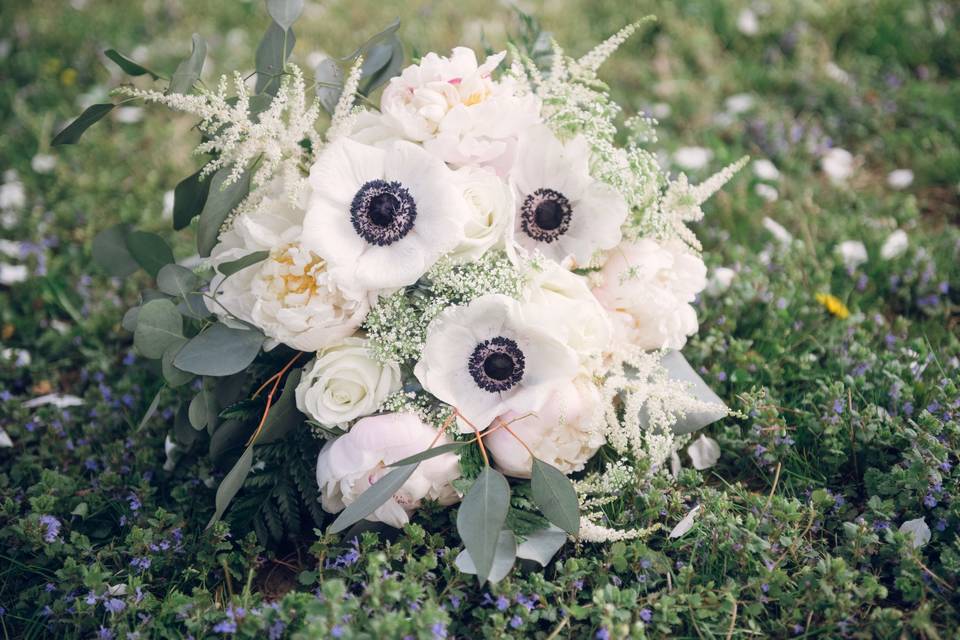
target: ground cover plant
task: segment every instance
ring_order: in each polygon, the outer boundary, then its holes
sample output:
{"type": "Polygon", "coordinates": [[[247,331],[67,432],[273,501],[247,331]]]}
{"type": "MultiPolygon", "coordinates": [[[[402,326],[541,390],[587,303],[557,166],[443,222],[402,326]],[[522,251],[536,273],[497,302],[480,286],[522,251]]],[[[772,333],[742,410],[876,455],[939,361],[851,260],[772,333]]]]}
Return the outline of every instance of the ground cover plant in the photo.
{"type": "MultiPolygon", "coordinates": [[[[158,372],[132,354],[132,337],[118,338],[123,310],[144,285],[89,274],[93,235],[119,219],[166,235],[180,258],[193,249],[167,231],[165,195],[179,179],[193,140],[183,126],[129,127],[144,111],[120,110],[68,152],[50,152],[49,139],[80,107],[100,100],[115,78],[101,51],[113,45],[155,68],[173,68],[196,30],[218,44],[219,55],[249,58],[263,22],[259,2],[231,10],[202,3],[154,3],[119,13],[110,5],[42,3],[4,7],[0,211],[2,227],[0,417],[6,447],[0,449],[0,626],[9,637],[424,637],[922,637],[949,637],[959,620],[956,608],[960,556],[957,455],[960,450],[957,311],[960,276],[957,13],[946,3],[795,3],[789,7],[718,3],[628,7],[619,2],[566,2],[531,8],[573,55],[648,12],[659,18],[604,69],[622,103],[660,118],[662,164],[700,179],[747,153],[755,161],[712,202],[697,229],[713,272],[711,287],[698,303],[702,329],[684,353],[737,413],[708,430],[722,451],[717,466],[697,471],[683,450],[677,483],[654,479],[603,507],[610,525],[652,527],[643,539],[567,549],[545,570],[529,565],[492,587],[456,571],[457,540],[448,512],[421,512],[401,536],[324,536],[332,516],[294,506],[316,494],[311,437],[264,448],[266,473],[252,477],[225,520],[206,532],[214,490],[229,465],[189,450],[174,465],[163,455],[175,394],[161,395],[156,416],[140,424],[158,388],[158,372]],[[25,406],[25,402],[52,393],[81,398],[82,406],[25,406]],[[668,534],[693,511],[688,531],[668,534]]],[[[366,33],[400,15],[411,42],[494,44],[533,33],[532,26],[508,9],[475,6],[332,3],[308,8],[298,35],[333,54],[347,53],[342,33],[366,33]]],[[[309,69],[312,50],[299,49],[300,62],[309,69]]],[[[234,67],[214,58],[208,73],[234,67]]]]}

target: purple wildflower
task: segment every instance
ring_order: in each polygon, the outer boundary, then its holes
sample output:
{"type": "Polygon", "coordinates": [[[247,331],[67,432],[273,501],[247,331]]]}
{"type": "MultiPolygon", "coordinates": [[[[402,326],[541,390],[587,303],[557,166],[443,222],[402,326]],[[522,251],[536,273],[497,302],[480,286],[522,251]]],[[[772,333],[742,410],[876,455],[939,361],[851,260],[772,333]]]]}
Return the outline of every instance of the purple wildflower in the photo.
{"type": "Polygon", "coordinates": [[[46,528],[43,536],[44,542],[51,543],[59,539],[60,531],[62,526],[59,520],[55,517],[51,515],[42,515],[40,518],[40,524],[46,528]]]}

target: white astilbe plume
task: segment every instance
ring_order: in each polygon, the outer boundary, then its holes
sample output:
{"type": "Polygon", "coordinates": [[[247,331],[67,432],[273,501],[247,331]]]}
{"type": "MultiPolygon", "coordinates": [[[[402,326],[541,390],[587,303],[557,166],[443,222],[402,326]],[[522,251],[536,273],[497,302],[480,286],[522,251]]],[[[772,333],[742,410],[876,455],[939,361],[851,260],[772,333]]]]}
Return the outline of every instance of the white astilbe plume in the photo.
{"type": "Polygon", "coordinates": [[[749,160],[748,155],[726,167],[698,185],[690,185],[686,175],[682,173],[674,180],[670,182],[652,215],[638,221],[634,230],[637,236],[651,235],[663,239],[678,238],[697,253],[703,248],[696,236],[688,227],[688,223],[700,221],[704,216],[701,205],[728,182],[749,160]]]}
{"type": "Polygon", "coordinates": [[[659,523],[643,529],[631,529],[621,530],[609,528],[596,523],[595,520],[600,518],[600,514],[582,514],[580,521],[579,540],[585,542],[603,543],[637,539],[649,537],[653,533],[661,528],[659,523]]]}
{"type": "Polygon", "coordinates": [[[690,394],[688,383],[669,377],[667,370],[662,366],[660,352],[646,352],[632,345],[621,345],[602,387],[606,411],[600,427],[611,446],[620,454],[632,452],[635,457],[649,459],[651,473],[663,469],[676,443],[672,427],[681,418],[692,412],[717,410],[717,405],[699,400],[690,394]]]}
{"type": "Polygon", "coordinates": [[[571,75],[578,78],[595,78],[597,72],[602,64],[644,23],[656,20],[655,16],[650,15],[628,25],[599,45],[571,65],[571,75]]]}
{"type": "Polygon", "coordinates": [[[257,167],[252,179],[253,190],[270,182],[276,176],[282,176],[291,200],[296,201],[303,182],[302,169],[312,163],[312,156],[322,145],[316,129],[320,108],[318,99],[308,101],[303,74],[298,66],[290,64],[276,95],[266,109],[260,109],[259,102],[270,96],[250,96],[243,77],[237,72],[232,78],[221,76],[216,91],[202,91],[196,96],[125,87],[116,90],[118,94],[164,105],[171,109],[192,114],[200,118],[199,129],[209,138],[195,149],[196,154],[215,154],[215,158],[205,165],[201,175],[207,176],[223,168],[231,168],[225,186],[237,181],[246,170],[257,167]],[[310,141],[310,151],[301,144],[306,140],[310,141]],[[231,86],[236,96],[227,94],[231,86]]]}
{"type": "Polygon", "coordinates": [[[331,119],[331,123],[326,135],[328,141],[331,142],[345,135],[349,134],[353,127],[359,107],[354,107],[354,102],[362,72],[363,56],[358,56],[348,75],[331,119]]]}

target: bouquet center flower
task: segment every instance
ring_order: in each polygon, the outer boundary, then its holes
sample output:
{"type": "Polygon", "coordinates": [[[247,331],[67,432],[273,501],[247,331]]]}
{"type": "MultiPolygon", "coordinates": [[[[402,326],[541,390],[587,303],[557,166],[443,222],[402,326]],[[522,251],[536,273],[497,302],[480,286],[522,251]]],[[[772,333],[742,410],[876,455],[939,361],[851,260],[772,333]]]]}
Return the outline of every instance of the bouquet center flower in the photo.
{"type": "Polygon", "coordinates": [[[525,360],[524,355],[514,340],[501,336],[497,336],[477,344],[468,361],[468,368],[473,379],[480,388],[492,393],[506,391],[520,382],[523,377],[525,366],[525,360]]]}
{"type": "Polygon", "coordinates": [[[541,187],[526,197],[521,208],[521,228],[528,236],[537,241],[551,243],[569,230],[572,213],[572,208],[568,198],[555,190],[541,187]]]}
{"type": "Polygon", "coordinates": [[[416,204],[408,189],[399,182],[378,179],[366,182],[357,192],[352,201],[350,209],[352,225],[359,236],[371,244],[379,246],[387,246],[405,237],[413,227],[417,214],[416,204]]]}

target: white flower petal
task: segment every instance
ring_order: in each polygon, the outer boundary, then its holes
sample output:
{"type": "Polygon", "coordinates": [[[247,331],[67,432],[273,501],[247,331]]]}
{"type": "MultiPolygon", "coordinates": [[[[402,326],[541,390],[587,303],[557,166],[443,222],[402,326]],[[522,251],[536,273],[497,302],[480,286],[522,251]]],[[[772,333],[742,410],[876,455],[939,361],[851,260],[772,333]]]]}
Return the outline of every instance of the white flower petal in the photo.
{"type": "Polygon", "coordinates": [[[696,516],[702,506],[698,504],[672,529],[668,536],[670,539],[679,538],[686,534],[693,526],[696,516]]]}
{"type": "Polygon", "coordinates": [[[900,533],[905,533],[911,536],[911,543],[916,549],[925,545],[931,540],[931,532],[923,517],[915,519],[903,522],[899,528],[900,533]]]}
{"type": "Polygon", "coordinates": [[[714,466],[719,459],[721,454],[719,445],[715,440],[704,435],[702,435],[689,446],[688,445],[687,452],[691,459],[695,469],[699,470],[703,470],[714,466]]]}

